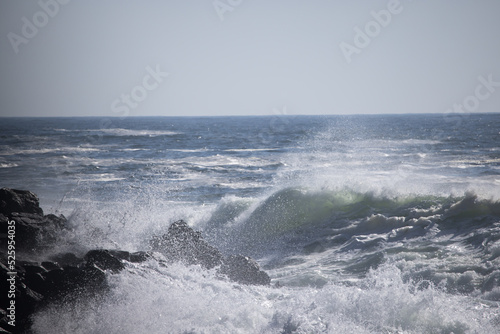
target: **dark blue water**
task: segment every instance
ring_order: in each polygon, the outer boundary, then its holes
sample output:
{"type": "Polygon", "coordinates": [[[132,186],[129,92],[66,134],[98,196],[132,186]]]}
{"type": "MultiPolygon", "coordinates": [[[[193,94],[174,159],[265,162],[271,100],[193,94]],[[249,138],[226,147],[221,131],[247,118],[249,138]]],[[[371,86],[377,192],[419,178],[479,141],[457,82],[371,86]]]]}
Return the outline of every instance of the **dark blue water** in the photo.
{"type": "Polygon", "coordinates": [[[62,311],[55,306],[38,313],[34,327],[40,332],[122,333],[124,328],[135,328],[134,332],[163,333],[281,333],[286,325],[300,333],[492,333],[500,330],[500,114],[454,115],[393,115],[224,117],[64,118],[0,118],[0,186],[32,190],[39,195],[45,213],[64,213],[69,219],[73,231],[62,238],[58,250],[82,251],[91,247],[139,250],[147,248],[148,240],[177,219],[184,219],[224,252],[253,255],[282,288],[236,287],[199,268],[181,266],[159,267],[157,260],[109,277],[114,286],[110,298],[95,305],[80,303],[62,311]]]}

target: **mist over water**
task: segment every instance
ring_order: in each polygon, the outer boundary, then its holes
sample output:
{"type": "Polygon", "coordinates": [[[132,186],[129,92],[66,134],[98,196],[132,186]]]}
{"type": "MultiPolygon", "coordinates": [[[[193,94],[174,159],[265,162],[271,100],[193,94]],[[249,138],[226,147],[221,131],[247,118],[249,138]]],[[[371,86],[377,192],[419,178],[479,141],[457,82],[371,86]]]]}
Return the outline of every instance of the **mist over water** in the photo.
{"type": "Polygon", "coordinates": [[[35,316],[34,328],[36,333],[121,333],[125,332],[178,333],[492,333],[499,331],[500,271],[500,118],[497,113],[465,116],[460,123],[448,121],[443,115],[222,117],[212,118],[143,118],[115,119],[103,129],[98,119],[6,119],[2,126],[3,140],[0,146],[0,177],[4,186],[31,190],[39,195],[45,212],[65,213],[73,227],[49,253],[63,251],[82,253],[91,248],[117,248],[130,251],[147,250],[151,236],[165,232],[171,222],[182,218],[225,254],[244,254],[254,257],[272,278],[272,287],[241,286],[218,279],[215,272],[180,264],[164,266],[161,254],[143,264],[129,264],[124,272],[108,275],[112,287],[109,293],[96,299],[49,306],[35,316]]]}

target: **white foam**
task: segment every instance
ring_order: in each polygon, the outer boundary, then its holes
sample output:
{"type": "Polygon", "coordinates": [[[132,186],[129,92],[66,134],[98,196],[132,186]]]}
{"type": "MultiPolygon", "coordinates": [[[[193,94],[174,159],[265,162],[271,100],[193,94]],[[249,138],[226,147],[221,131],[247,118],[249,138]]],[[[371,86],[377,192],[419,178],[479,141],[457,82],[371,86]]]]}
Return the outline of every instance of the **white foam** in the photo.
{"type": "Polygon", "coordinates": [[[250,286],[243,286],[217,279],[215,273],[205,271],[196,266],[190,267],[175,264],[165,267],[153,259],[143,264],[131,265],[120,274],[110,275],[111,293],[104,298],[75,303],[65,303],[63,307],[49,306],[34,316],[34,333],[121,333],[125,332],[152,333],[282,333],[295,327],[296,333],[435,333],[495,333],[495,329],[490,321],[494,321],[497,309],[466,296],[451,296],[431,286],[426,288],[418,283],[404,282],[400,270],[393,266],[386,266],[371,272],[366,279],[351,286],[330,283],[319,289],[309,287],[295,288],[277,288],[250,286]]]}
{"type": "Polygon", "coordinates": [[[100,132],[116,136],[146,136],[150,137],[161,136],[170,136],[182,134],[179,132],[164,130],[136,130],[120,128],[110,128],[108,129],[99,129],[83,130],[81,131],[96,132],[100,132]]]}
{"type": "Polygon", "coordinates": [[[268,151],[272,151],[281,150],[278,148],[256,148],[252,149],[246,148],[248,149],[227,149],[223,151],[230,152],[253,152],[268,151]]]}
{"type": "Polygon", "coordinates": [[[72,153],[87,152],[97,152],[102,150],[92,147],[67,146],[69,147],[56,147],[48,148],[26,149],[20,149],[12,150],[5,152],[0,152],[0,154],[5,156],[10,155],[10,156],[15,155],[21,155],[44,154],[50,153],[57,154],[72,153]]]}
{"type": "Polygon", "coordinates": [[[10,168],[17,167],[20,165],[16,163],[0,163],[0,168],[10,168]]]}

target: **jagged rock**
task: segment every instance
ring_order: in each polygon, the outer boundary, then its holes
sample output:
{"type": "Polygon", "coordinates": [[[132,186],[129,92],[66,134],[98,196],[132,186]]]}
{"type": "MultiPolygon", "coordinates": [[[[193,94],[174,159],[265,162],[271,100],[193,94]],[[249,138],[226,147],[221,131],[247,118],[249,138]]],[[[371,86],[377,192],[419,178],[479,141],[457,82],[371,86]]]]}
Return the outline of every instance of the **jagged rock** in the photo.
{"type": "Polygon", "coordinates": [[[82,262],[82,259],[77,257],[75,254],[71,253],[67,252],[69,253],[61,253],[50,256],[49,259],[52,263],[56,263],[59,266],[76,266],[82,262]]]}
{"type": "Polygon", "coordinates": [[[160,252],[166,256],[168,260],[172,262],[179,261],[188,264],[198,264],[208,269],[220,266],[218,272],[233,281],[244,284],[266,285],[270,285],[270,277],[263,271],[261,271],[258,265],[253,259],[241,255],[231,256],[224,258],[218,249],[208,244],[202,237],[200,232],[194,230],[188,226],[186,222],[181,220],[171,224],[167,233],[160,237],[155,237],[151,242],[152,250],[160,252]]]}
{"type": "Polygon", "coordinates": [[[144,251],[140,251],[132,253],[126,251],[118,250],[107,250],[110,254],[117,258],[121,260],[124,260],[130,262],[137,263],[146,261],[146,260],[152,256],[149,253],[144,251]]]}
{"type": "MultiPolygon", "coordinates": [[[[35,252],[45,247],[45,248],[53,246],[61,232],[65,228],[67,219],[62,215],[58,217],[52,214],[44,216],[40,216],[32,213],[26,213],[12,212],[9,218],[0,214],[0,224],[5,232],[7,231],[7,225],[9,220],[13,220],[15,223],[15,234],[16,248],[18,251],[31,252],[35,252]]],[[[6,242],[6,235],[2,235],[2,243],[6,242]]]]}
{"type": "Polygon", "coordinates": [[[23,190],[19,190],[7,188],[0,188],[0,213],[7,216],[14,212],[18,212],[29,213],[38,215],[43,216],[43,210],[39,206],[39,200],[37,196],[30,191],[23,190]]]}
{"type": "MultiPolygon", "coordinates": [[[[57,240],[58,236],[66,226],[67,220],[63,215],[58,216],[51,214],[43,216],[43,211],[39,206],[39,201],[37,196],[30,191],[2,188],[0,191],[0,225],[3,231],[7,232],[7,227],[9,220],[15,221],[15,232],[16,250],[23,252],[36,252],[41,248],[53,245],[57,240]]],[[[2,245],[6,242],[7,234],[1,234],[0,241],[2,245]]]]}
{"type": "Polygon", "coordinates": [[[5,312],[1,320],[0,318],[0,323],[3,324],[3,329],[11,331],[17,331],[29,327],[29,315],[33,313],[40,302],[44,297],[26,285],[26,268],[20,266],[23,262],[17,264],[15,269],[16,275],[10,275],[11,270],[5,265],[3,259],[0,263],[0,290],[6,294],[1,299],[0,308],[5,312]],[[8,318],[9,313],[8,308],[11,300],[15,301],[15,319],[8,318]],[[10,298],[8,293],[15,290],[15,298],[10,298]],[[11,320],[15,320],[15,327],[8,325],[11,320]]]}
{"type": "Polygon", "coordinates": [[[59,269],[61,269],[61,267],[58,263],[47,261],[43,261],[41,264],[43,268],[47,270],[48,271],[59,269]]]}
{"type": "Polygon", "coordinates": [[[208,269],[215,267],[222,264],[222,255],[219,250],[209,244],[201,237],[201,233],[194,230],[188,226],[186,222],[180,220],[170,225],[167,233],[159,237],[155,237],[151,242],[151,246],[152,250],[160,252],[171,262],[179,261],[188,264],[198,264],[208,269]]]}
{"type": "Polygon", "coordinates": [[[128,261],[131,262],[136,263],[143,262],[150,258],[151,256],[150,254],[144,251],[137,251],[139,252],[130,253],[130,257],[128,261]]]}
{"type": "MultiPolygon", "coordinates": [[[[15,288],[16,316],[16,325],[14,329],[8,326],[7,298],[2,298],[0,304],[0,332],[17,331],[28,331],[30,326],[30,315],[46,303],[58,300],[63,297],[66,301],[90,294],[100,294],[107,289],[106,270],[116,273],[125,268],[124,261],[135,262],[143,262],[152,257],[151,253],[142,251],[133,253],[120,250],[91,250],[82,258],[72,253],[63,253],[50,256],[40,263],[36,262],[23,261],[17,256],[26,252],[30,257],[36,252],[57,243],[59,233],[67,227],[67,221],[64,216],[44,215],[36,195],[28,191],[1,188],[0,193],[0,225],[3,230],[0,236],[0,291],[9,291],[11,284],[8,280],[13,276],[9,273],[14,269],[6,267],[7,262],[7,228],[9,220],[15,220],[15,238],[16,254],[15,279],[11,285],[15,288]]],[[[239,255],[224,258],[218,249],[210,245],[202,238],[201,233],[193,230],[181,219],[170,226],[167,233],[151,240],[151,250],[162,252],[169,262],[179,261],[189,264],[198,264],[207,269],[218,267],[218,273],[227,277],[231,280],[244,284],[255,284],[270,285],[270,278],[266,273],[260,270],[258,264],[250,258],[239,255]]]]}
{"type": "Polygon", "coordinates": [[[41,263],[17,260],[14,271],[2,263],[8,263],[4,257],[0,263],[0,286],[2,291],[9,291],[11,282],[15,287],[16,327],[9,326],[6,311],[8,306],[6,297],[0,304],[0,328],[7,330],[27,330],[31,324],[29,316],[39,308],[49,302],[58,300],[64,297],[66,301],[87,295],[100,294],[108,288],[105,270],[119,271],[125,267],[120,260],[105,250],[93,250],[88,252],[85,258],[79,258],[71,253],[62,254],[52,258],[60,258],[72,263],[71,265],[61,265],[56,262],[45,261],[41,263]],[[11,271],[16,272],[15,276],[11,275],[11,271]]]}
{"type": "Polygon", "coordinates": [[[230,256],[224,259],[223,264],[220,268],[219,273],[227,276],[230,280],[244,284],[259,285],[270,285],[270,278],[265,272],[260,270],[259,265],[252,259],[248,257],[240,255],[235,256],[230,256]]]}
{"type": "MultiPolygon", "coordinates": [[[[111,254],[111,252],[107,250],[91,250],[86,254],[84,258],[88,265],[94,265],[103,270],[110,270],[114,272],[118,272],[122,270],[125,266],[120,260],[120,259],[111,254]]],[[[127,252],[120,251],[122,254],[127,252]]]]}

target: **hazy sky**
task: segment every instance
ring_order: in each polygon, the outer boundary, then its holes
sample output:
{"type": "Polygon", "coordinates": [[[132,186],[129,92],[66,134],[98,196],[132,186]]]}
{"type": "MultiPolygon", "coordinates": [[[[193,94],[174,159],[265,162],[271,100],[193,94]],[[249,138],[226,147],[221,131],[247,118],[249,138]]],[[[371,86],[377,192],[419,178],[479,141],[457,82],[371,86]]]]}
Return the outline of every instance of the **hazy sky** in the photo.
{"type": "Polygon", "coordinates": [[[311,0],[159,0],[155,1],[49,0],[32,1],[2,0],[0,4],[0,76],[0,116],[88,116],[207,115],[338,114],[361,113],[425,113],[446,112],[456,104],[457,112],[500,112],[500,0],[359,1],[311,0]]]}

